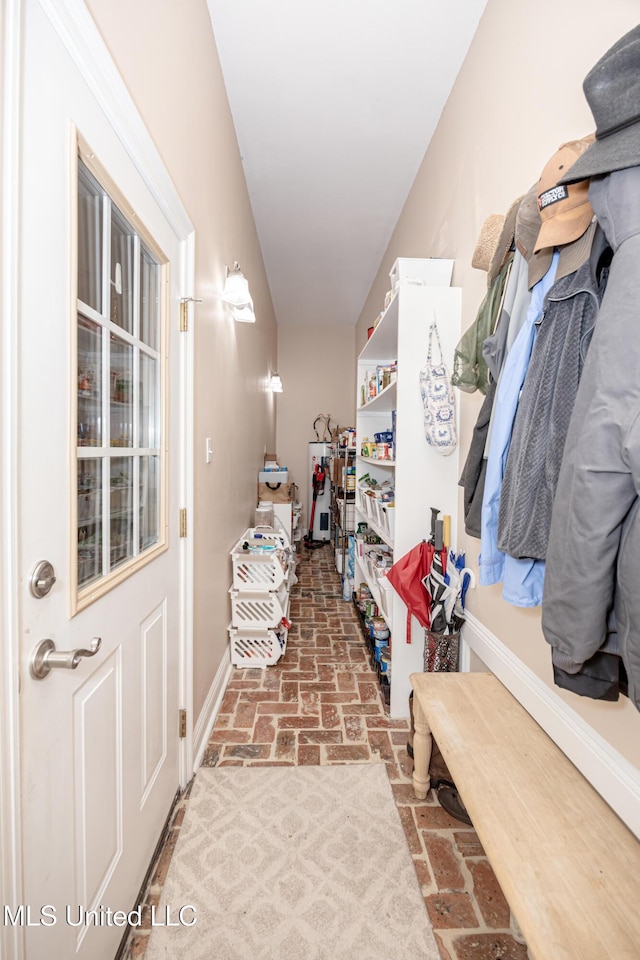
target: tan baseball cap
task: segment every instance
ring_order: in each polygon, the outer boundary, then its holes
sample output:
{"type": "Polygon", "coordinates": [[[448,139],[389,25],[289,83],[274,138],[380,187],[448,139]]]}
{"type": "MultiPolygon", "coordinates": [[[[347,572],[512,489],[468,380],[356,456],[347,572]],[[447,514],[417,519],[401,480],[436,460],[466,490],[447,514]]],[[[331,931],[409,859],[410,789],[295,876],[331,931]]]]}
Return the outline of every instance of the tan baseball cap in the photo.
{"type": "Polygon", "coordinates": [[[561,178],[594,141],[594,133],[581,139],[570,141],[561,145],[544,167],[537,185],[537,200],[541,221],[541,225],[534,251],[569,244],[581,237],[593,219],[593,210],[588,198],[589,180],[582,180],[569,184],[559,184],[561,178]]]}

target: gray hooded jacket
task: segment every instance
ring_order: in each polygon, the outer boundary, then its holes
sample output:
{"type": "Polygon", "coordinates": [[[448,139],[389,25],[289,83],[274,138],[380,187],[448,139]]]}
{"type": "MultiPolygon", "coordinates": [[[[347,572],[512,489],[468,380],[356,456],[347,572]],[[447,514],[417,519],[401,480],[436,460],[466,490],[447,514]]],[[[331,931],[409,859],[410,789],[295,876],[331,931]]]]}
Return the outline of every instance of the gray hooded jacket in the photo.
{"type": "Polygon", "coordinates": [[[592,178],[588,197],[614,253],[606,289],[580,383],[569,428],[558,482],[549,539],[542,613],[542,629],[557,662],[563,658],[581,665],[593,657],[606,641],[608,616],[614,608],[617,625],[617,645],[629,680],[629,696],[640,710],[640,481],[640,166],[592,178]]]}
{"type": "Polygon", "coordinates": [[[590,258],[573,273],[556,281],[546,296],[543,314],[536,324],[538,329],[520,398],[504,473],[498,521],[498,548],[513,557],[545,559],[553,505],[566,436],[583,367],[606,284],[607,270],[597,271],[603,254],[610,251],[601,228],[593,239],[590,258]]]}

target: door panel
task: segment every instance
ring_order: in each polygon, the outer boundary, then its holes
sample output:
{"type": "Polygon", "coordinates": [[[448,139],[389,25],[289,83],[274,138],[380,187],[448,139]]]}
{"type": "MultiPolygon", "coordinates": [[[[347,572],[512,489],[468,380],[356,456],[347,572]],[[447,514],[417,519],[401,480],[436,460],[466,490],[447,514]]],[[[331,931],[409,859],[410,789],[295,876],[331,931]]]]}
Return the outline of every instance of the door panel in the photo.
{"type": "Polygon", "coordinates": [[[142,624],[140,641],[141,645],[142,667],[141,700],[142,741],[141,776],[142,789],[140,803],[142,807],[162,767],[166,756],[167,744],[166,732],[167,728],[166,718],[167,708],[166,688],[167,684],[167,641],[166,618],[167,605],[165,600],[142,624]]]}
{"type": "MultiPolygon", "coordinates": [[[[179,608],[180,558],[177,536],[180,431],[179,410],[178,316],[181,245],[38,2],[25,0],[20,247],[20,511],[19,520],[21,656],[21,782],[25,902],[36,920],[43,904],[55,907],[56,922],[25,927],[26,960],[73,957],[79,960],[112,960],[124,929],[110,922],[83,922],[87,911],[131,910],[178,785],[178,738],[180,613],[179,608]],[[75,413],[80,381],[73,348],[77,318],[75,295],[76,128],[167,260],[162,296],[167,306],[164,341],[153,346],[163,357],[153,368],[165,381],[166,425],[145,419],[143,395],[129,406],[135,420],[134,433],[162,452],[136,460],[132,483],[165,462],[167,471],[162,504],[141,503],[122,538],[128,552],[160,538],[167,547],[131,574],[125,571],[127,560],[112,552],[124,579],[77,610],[73,603],[78,579],[87,583],[100,572],[76,561],[78,522],[90,524],[111,506],[113,473],[87,458],[76,462],[79,434],[75,413]],[[103,639],[99,651],[73,669],[55,669],[42,681],[29,674],[29,658],[40,639],[51,638],[59,651],[87,648],[93,636],[103,639]],[[52,562],[57,580],[47,597],[37,600],[28,589],[31,571],[42,558],[52,562]]],[[[114,280],[124,293],[131,292],[131,243],[123,253],[124,226],[118,220],[113,237],[123,274],[114,280]]],[[[157,279],[142,255],[139,284],[131,296],[151,292],[157,279]]],[[[86,317],[82,333],[108,349],[108,338],[86,317]]],[[[84,273],[77,286],[98,305],[101,285],[87,284],[84,273]]],[[[124,338],[131,324],[130,297],[118,316],[124,338]]],[[[128,433],[123,429],[116,458],[127,459],[128,433]]],[[[108,532],[102,554],[121,546],[108,532]]],[[[95,238],[94,229],[79,230],[81,244],[95,238]]],[[[106,375],[100,385],[100,407],[110,386],[106,375]]],[[[150,317],[146,312],[140,322],[150,337],[150,317]]],[[[112,403],[108,430],[113,434],[114,416],[112,403]]]]}
{"type": "Polygon", "coordinates": [[[73,767],[76,774],[76,834],[75,843],[77,856],[75,902],[85,904],[98,902],[122,856],[123,838],[123,781],[121,741],[122,695],[121,657],[117,651],[97,668],[73,695],[74,755],[73,767]]]}

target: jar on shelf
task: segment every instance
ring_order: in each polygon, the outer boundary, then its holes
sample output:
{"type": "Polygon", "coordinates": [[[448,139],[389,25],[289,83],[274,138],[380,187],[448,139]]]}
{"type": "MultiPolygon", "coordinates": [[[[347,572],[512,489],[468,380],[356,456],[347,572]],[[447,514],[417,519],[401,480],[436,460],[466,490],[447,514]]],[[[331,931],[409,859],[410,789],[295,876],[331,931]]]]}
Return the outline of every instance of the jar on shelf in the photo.
{"type": "Polygon", "coordinates": [[[361,456],[366,457],[371,457],[372,449],[374,445],[370,442],[368,437],[364,437],[361,444],[361,456]]]}

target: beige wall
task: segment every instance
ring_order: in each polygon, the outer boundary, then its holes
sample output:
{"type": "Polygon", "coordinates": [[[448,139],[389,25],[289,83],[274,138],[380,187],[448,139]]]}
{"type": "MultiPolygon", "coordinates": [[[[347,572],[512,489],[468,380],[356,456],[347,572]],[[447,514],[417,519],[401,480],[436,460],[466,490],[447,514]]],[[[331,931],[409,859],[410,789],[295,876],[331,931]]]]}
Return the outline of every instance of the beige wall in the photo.
{"type": "MultiPolygon", "coordinates": [[[[356,347],[362,349],[367,327],[380,311],[388,284],[388,272],[396,257],[429,256],[455,258],[453,282],[463,290],[463,330],[472,323],[486,288],[486,276],[469,264],[480,228],[488,214],[503,212],[536,181],[545,163],[561,143],[593,131],[593,119],[582,91],[582,79],[607,48],[639,21],[636,0],[610,0],[605,9],[599,0],[538,0],[536,4],[489,0],[486,11],[400,218],[357,326],[356,347]]],[[[624,697],[616,704],[594,702],[560,691],[553,686],[549,649],[540,630],[540,611],[513,608],[501,600],[501,587],[480,587],[469,595],[468,609],[581,716],[636,766],[640,766],[640,715],[624,697]]],[[[461,452],[464,459],[482,397],[462,395],[461,452]]],[[[467,560],[476,567],[480,541],[463,536],[458,546],[467,551],[467,560]]]]}
{"type": "Polygon", "coordinates": [[[195,339],[195,515],[191,523],[195,546],[194,677],[194,721],[197,717],[227,649],[231,571],[228,551],[251,522],[255,505],[256,480],[265,447],[275,444],[275,409],[272,395],[266,392],[266,379],[276,360],[276,324],[227,98],[205,0],[89,0],[87,4],[175,184],[196,230],[195,296],[204,300],[196,306],[192,334],[195,339]],[[234,324],[215,295],[223,288],[225,266],[237,259],[250,283],[257,316],[256,325],[234,324]],[[205,437],[213,439],[214,458],[210,466],[205,464],[205,437]]]}
{"type": "Polygon", "coordinates": [[[330,414],[332,422],[342,427],[354,426],[355,419],[355,327],[342,325],[324,325],[320,330],[313,326],[278,326],[278,371],[283,380],[284,392],[277,399],[277,452],[281,463],[289,466],[291,479],[299,486],[298,498],[305,504],[302,522],[304,532],[308,529],[308,442],[316,439],[312,424],[319,413],[330,414]]]}

